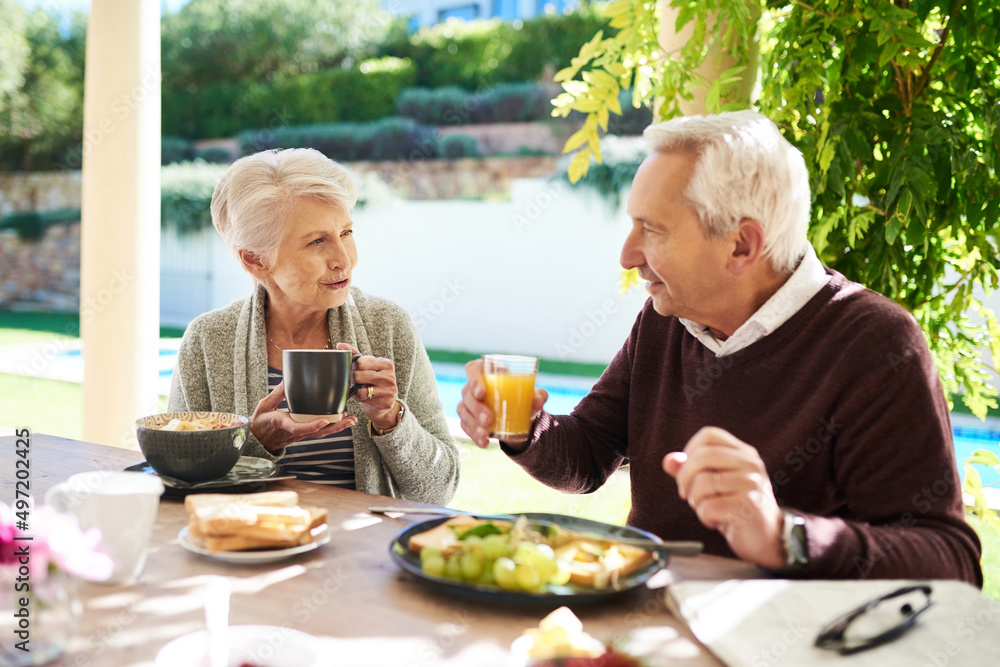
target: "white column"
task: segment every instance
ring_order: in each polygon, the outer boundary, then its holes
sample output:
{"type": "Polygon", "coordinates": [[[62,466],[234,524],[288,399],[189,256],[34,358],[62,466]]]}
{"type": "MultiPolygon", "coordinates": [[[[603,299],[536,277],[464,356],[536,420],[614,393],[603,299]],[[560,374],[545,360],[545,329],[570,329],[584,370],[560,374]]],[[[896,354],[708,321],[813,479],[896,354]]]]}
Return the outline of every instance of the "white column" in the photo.
{"type": "MultiPolygon", "coordinates": [[[[679,107],[684,115],[706,114],[706,99],[709,85],[725,71],[739,64],[736,59],[718,49],[714,49],[708,55],[704,63],[695,70],[705,85],[696,85],[692,87],[693,101],[679,100],[679,107]]],[[[679,32],[675,31],[676,19],[681,9],[670,6],[669,0],[660,0],[660,11],[661,15],[659,41],[662,47],[669,53],[678,53],[692,36],[695,22],[690,22],[679,32]]],[[[742,73],[740,83],[736,93],[739,99],[749,101],[758,75],[758,45],[755,38],[750,47],[748,69],[742,73]]],[[[751,16],[755,19],[760,15],[755,3],[751,3],[751,16]]],[[[710,16],[708,30],[709,34],[715,29],[710,16]]],[[[658,105],[663,100],[657,100],[658,105]]]]}
{"type": "Polygon", "coordinates": [[[84,440],[123,447],[135,447],[134,419],[157,412],[157,358],[159,311],[160,151],[160,40],[159,3],[142,0],[93,0],[87,30],[84,118],[81,277],[81,328],[84,350],[84,440]]]}

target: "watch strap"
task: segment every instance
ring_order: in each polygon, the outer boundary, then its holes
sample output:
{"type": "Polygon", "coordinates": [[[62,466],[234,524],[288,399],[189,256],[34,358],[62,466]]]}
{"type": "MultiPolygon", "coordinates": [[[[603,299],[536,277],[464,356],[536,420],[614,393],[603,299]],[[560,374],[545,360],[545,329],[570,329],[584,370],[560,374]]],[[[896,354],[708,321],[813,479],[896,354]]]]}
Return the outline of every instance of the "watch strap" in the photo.
{"type": "Polygon", "coordinates": [[[390,433],[396,429],[402,421],[406,408],[402,401],[398,402],[400,407],[395,424],[387,429],[377,429],[369,420],[369,427],[370,435],[384,436],[390,433]]]}
{"type": "Polygon", "coordinates": [[[783,571],[794,571],[803,567],[809,563],[808,546],[805,524],[805,518],[793,512],[784,510],[784,523],[782,533],[782,540],[786,553],[786,563],[783,571]]]}

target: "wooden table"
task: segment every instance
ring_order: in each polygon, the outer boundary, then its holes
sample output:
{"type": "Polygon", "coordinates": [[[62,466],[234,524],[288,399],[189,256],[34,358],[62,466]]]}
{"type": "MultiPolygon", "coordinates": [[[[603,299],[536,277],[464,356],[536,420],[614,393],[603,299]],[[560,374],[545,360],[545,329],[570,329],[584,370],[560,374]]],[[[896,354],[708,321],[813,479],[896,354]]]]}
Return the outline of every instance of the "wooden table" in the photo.
{"type": "MultiPolygon", "coordinates": [[[[441,665],[483,667],[508,665],[510,643],[552,608],[486,603],[442,593],[400,571],[387,554],[390,542],[401,529],[422,517],[396,519],[369,514],[367,506],[390,503],[390,499],[298,481],[269,483],[268,488],[297,490],[303,502],[328,508],[333,540],[320,549],[269,565],[232,565],[188,552],[179,546],[176,535],[188,520],[181,501],[166,497],[161,501],[147,561],[139,582],[133,586],[81,585],[85,612],[70,648],[56,664],[77,667],[152,665],[158,650],[170,640],[204,628],[203,585],[207,574],[229,577],[233,591],[230,623],[297,629],[320,638],[328,660],[323,664],[431,667],[441,665]]],[[[665,608],[663,587],[673,580],[759,577],[759,570],[738,561],[708,556],[676,558],[643,589],[604,603],[573,607],[588,632],[601,639],[623,639],[652,665],[721,665],[665,608]]],[[[139,452],[37,434],[30,435],[31,490],[40,503],[48,488],[78,472],[103,469],[120,470],[143,459],[139,452]]],[[[14,497],[13,437],[1,438],[0,500],[10,503],[14,497]]],[[[418,505],[393,498],[391,504],[418,505]]]]}

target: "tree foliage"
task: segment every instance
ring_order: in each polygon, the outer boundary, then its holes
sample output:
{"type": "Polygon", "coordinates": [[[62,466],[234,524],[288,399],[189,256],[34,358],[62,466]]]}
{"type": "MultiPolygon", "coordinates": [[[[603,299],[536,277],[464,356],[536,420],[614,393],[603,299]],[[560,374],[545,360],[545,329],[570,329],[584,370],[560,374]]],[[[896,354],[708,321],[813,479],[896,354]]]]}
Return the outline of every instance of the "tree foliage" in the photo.
{"type": "Polygon", "coordinates": [[[26,36],[27,17],[23,7],[17,0],[0,0],[0,14],[4,19],[0,26],[0,114],[8,103],[10,96],[15,95],[22,85],[30,51],[26,36]]]}
{"type": "Polygon", "coordinates": [[[78,143],[82,134],[83,77],[85,49],[86,18],[81,12],[63,13],[37,9],[28,14],[22,24],[18,17],[20,6],[7,7],[0,1],[0,11],[4,12],[5,30],[9,30],[12,36],[2,38],[9,43],[18,43],[16,35],[19,25],[23,26],[21,36],[27,48],[27,55],[19,74],[15,73],[16,63],[13,59],[7,60],[6,46],[3,65],[9,63],[13,66],[10,72],[0,66],[0,79],[9,76],[20,79],[15,89],[0,93],[0,168],[30,169],[49,168],[53,159],[59,159],[78,143]],[[13,17],[7,24],[7,16],[13,17]]]}
{"type": "Polygon", "coordinates": [[[680,9],[675,27],[693,26],[694,35],[678,53],[665,53],[658,41],[659,15],[657,1],[618,0],[606,9],[619,33],[607,39],[600,33],[583,46],[571,66],[555,75],[566,91],[554,100],[554,116],[576,110],[589,114],[583,129],[567,141],[566,152],[579,149],[568,167],[573,182],[586,175],[592,157],[601,160],[599,131],[606,129],[610,113],[619,113],[618,90],[633,85],[633,104],[657,98],[661,120],[680,114],[678,99],[690,99],[692,86],[705,83],[710,112],[747,106],[733,95],[743,67],[732,68],[713,81],[699,81],[696,70],[710,54],[722,50],[748,62],[752,36],[759,30],[761,88],[755,106],[778,124],[786,138],[801,150],[810,169],[813,198],[810,238],[825,264],[891,298],[912,312],[924,330],[947,392],[960,394],[973,413],[981,417],[996,406],[996,389],[989,384],[988,364],[978,356],[979,347],[991,350],[994,369],[1000,357],[1000,332],[995,315],[981,304],[980,295],[998,287],[998,220],[1000,216],[1000,151],[997,129],[1000,118],[1000,9],[993,0],[776,0],[674,0],[669,4],[680,9]]]}
{"type": "Polygon", "coordinates": [[[458,86],[470,91],[478,91],[500,84],[548,79],[553,71],[564,66],[581,41],[601,29],[607,30],[607,19],[586,4],[582,3],[570,14],[547,14],[522,21],[510,22],[497,19],[470,21],[451,20],[421,28],[412,35],[405,29],[406,21],[398,21],[389,38],[378,48],[381,54],[410,59],[417,66],[418,86],[428,88],[458,86]]]}
{"type": "Polygon", "coordinates": [[[192,0],[177,11],[163,15],[161,37],[165,82],[188,89],[202,88],[216,83],[270,80],[347,64],[372,55],[376,44],[387,35],[391,22],[390,15],[380,8],[378,0],[315,2],[311,0],[192,0]]]}

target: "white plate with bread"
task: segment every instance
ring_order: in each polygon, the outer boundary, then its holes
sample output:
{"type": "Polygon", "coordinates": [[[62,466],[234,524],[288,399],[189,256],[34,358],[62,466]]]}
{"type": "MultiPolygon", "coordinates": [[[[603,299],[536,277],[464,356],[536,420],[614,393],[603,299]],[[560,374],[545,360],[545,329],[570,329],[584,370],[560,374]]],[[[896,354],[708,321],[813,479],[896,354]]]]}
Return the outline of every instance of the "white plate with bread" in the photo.
{"type": "Polygon", "coordinates": [[[297,492],[292,491],[270,491],[253,494],[201,494],[187,496],[185,506],[189,513],[189,523],[177,534],[180,546],[194,553],[230,563],[251,564],[269,563],[314,550],[330,541],[331,534],[326,522],[327,512],[324,508],[299,504],[297,492]]]}

